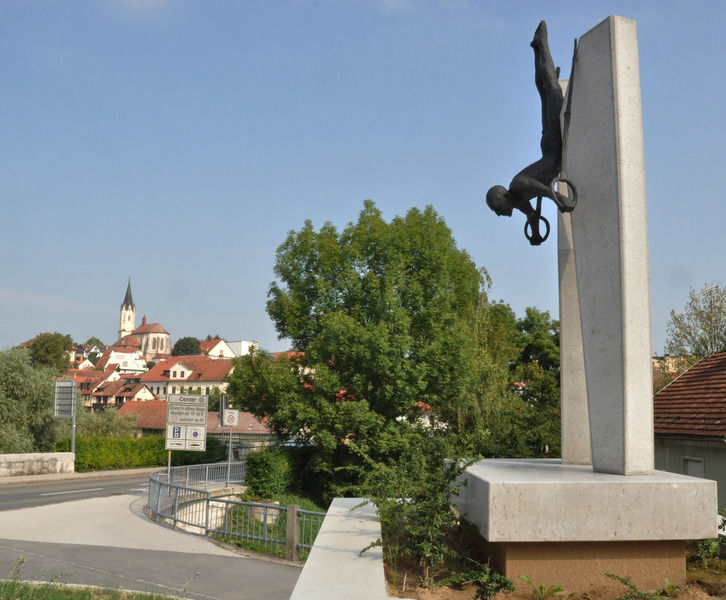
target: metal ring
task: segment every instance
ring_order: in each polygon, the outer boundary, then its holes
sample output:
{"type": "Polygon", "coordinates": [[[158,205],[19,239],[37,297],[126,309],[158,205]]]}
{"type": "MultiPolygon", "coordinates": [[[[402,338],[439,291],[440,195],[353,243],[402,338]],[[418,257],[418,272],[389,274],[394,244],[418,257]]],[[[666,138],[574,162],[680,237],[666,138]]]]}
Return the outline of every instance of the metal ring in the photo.
{"type": "Polygon", "coordinates": [[[536,215],[536,220],[532,217],[528,217],[524,227],[524,232],[525,236],[531,245],[539,245],[547,239],[550,233],[550,225],[548,220],[544,217],[540,215],[536,215]],[[538,226],[536,232],[536,237],[533,221],[536,222],[542,221],[545,225],[546,229],[544,236],[540,235],[538,226]],[[529,226],[530,231],[527,230],[529,226]]]}
{"type": "Polygon", "coordinates": [[[550,184],[551,197],[558,207],[561,212],[571,212],[575,207],[577,203],[577,189],[571,181],[565,177],[559,176],[553,178],[550,184]],[[572,196],[566,196],[563,194],[558,194],[565,198],[569,201],[569,205],[563,205],[558,199],[556,190],[555,189],[555,185],[561,182],[567,184],[572,196]]]}

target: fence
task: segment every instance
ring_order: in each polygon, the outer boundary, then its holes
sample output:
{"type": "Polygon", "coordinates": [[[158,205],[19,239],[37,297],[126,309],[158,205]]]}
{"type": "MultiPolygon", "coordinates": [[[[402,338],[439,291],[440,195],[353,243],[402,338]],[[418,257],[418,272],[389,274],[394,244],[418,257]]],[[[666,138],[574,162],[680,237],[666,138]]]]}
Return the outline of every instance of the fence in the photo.
{"type": "Polygon", "coordinates": [[[301,510],[298,506],[292,505],[287,507],[213,497],[209,489],[216,487],[220,489],[230,483],[243,484],[245,479],[245,462],[232,463],[228,473],[227,463],[175,467],[170,470],[157,471],[150,474],[148,508],[153,518],[167,520],[175,527],[179,526],[190,532],[234,542],[242,541],[247,548],[286,557],[290,560],[304,559],[311,548],[326,513],[301,510]]]}

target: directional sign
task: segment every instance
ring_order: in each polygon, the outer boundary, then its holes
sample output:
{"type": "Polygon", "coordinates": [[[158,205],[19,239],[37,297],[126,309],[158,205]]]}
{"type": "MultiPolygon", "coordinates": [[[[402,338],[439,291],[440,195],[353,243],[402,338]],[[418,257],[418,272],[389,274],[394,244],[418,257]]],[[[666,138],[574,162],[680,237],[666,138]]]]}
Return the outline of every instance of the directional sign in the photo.
{"type": "Polygon", "coordinates": [[[166,450],[187,450],[204,451],[206,447],[206,429],[208,409],[208,396],[196,395],[170,395],[168,400],[166,435],[166,450]]]}
{"type": "Polygon", "coordinates": [[[76,391],[76,385],[74,381],[59,381],[55,381],[54,396],[54,418],[61,418],[72,419],[75,411],[76,391]]]}
{"type": "Polygon", "coordinates": [[[228,409],[223,411],[223,426],[237,426],[239,422],[239,411],[235,409],[228,409]]]}

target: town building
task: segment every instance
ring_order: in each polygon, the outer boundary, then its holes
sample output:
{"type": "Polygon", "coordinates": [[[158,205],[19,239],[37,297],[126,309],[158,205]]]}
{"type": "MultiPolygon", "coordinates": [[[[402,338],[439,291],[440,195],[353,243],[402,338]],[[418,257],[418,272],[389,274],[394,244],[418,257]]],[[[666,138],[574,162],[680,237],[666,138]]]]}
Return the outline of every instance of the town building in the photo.
{"type": "Polygon", "coordinates": [[[715,480],[718,482],[718,507],[726,507],[726,352],[718,352],[699,361],[654,395],[655,465],[657,469],[715,480]]]}
{"type": "Polygon", "coordinates": [[[146,360],[153,360],[171,353],[172,346],[169,333],[158,323],[147,323],[146,314],[142,319],[142,324],[137,328],[135,324],[136,310],[132,295],[129,277],[126,293],[120,309],[120,326],[118,334],[118,340],[115,346],[133,347],[139,350],[146,360]]]}
{"type": "Polygon", "coordinates": [[[165,400],[172,394],[204,394],[208,395],[215,390],[225,391],[227,387],[225,378],[233,369],[232,359],[220,358],[215,359],[208,356],[196,355],[194,356],[179,356],[166,359],[159,362],[141,377],[141,382],[147,386],[156,397],[165,400]]]}

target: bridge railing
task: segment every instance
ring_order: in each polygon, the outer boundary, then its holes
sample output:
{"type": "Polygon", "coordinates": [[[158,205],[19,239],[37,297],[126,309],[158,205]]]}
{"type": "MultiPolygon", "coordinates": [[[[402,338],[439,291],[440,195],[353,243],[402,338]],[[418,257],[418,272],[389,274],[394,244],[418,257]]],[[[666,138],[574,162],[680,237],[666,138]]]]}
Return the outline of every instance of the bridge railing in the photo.
{"type": "Polygon", "coordinates": [[[188,531],[206,536],[211,535],[232,543],[241,540],[251,549],[286,557],[290,560],[297,560],[305,557],[311,548],[326,513],[302,510],[297,505],[281,506],[214,497],[213,492],[221,490],[229,484],[245,484],[245,463],[232,463],[228,474],[228,463],[223,463],[175,467],[170,470],[160,470],[150,474],[148,502],[148,511],[153,519],[168,521],[174,527],[178,526],[188,531]]]}

